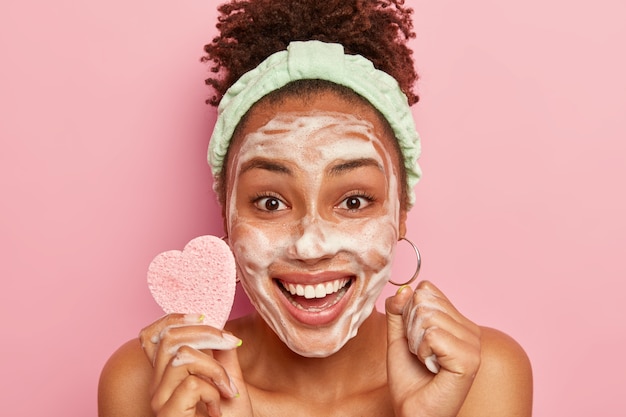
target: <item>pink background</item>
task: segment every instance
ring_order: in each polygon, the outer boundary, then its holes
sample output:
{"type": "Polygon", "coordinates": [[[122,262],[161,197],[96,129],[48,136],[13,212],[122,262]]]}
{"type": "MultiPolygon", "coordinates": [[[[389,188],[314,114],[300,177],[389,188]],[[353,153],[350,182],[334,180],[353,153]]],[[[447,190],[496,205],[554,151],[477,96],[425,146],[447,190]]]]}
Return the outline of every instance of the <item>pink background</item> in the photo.
{"type": "MultiPolygon", "coordinates": [[[[626,379],[626,283],[626,203],[624,181],[626,177],[626,65],[624,53],[626,5],[618,0],[586,2],[531,0],[525,2],[420,0],[407,2],[417,9],[415,55],[422,78],[419,89],[423,100],[414,110],[424,142],[424,180],[417,188],[419,202],[410,215],[410,237],[420,245],[424,260],[423,277],[435,281],[467,316],[480,323],[505,330],[523,344],[535,366],[535,416],[623,416],[626,379]]],[[[157,2],[112,0],[105,2],[4,0],[0,6],[0,139],[1,338],[0,349],[0,393],[3,415],[96,416],[96,388],[100,370],[111,352],[161,314],[149,294],[145,280],[147,265],[158,252],[181,247],[195,235],[222,233],[204,155],[215,112],[204,103],[206,67],[199,63],[203,45],[214,35],[215,5],[212,1],[157,2]]],[[[397,281],[411,274],[413,258],[407,256],[406,265],[397,265],[397,281]]]]}

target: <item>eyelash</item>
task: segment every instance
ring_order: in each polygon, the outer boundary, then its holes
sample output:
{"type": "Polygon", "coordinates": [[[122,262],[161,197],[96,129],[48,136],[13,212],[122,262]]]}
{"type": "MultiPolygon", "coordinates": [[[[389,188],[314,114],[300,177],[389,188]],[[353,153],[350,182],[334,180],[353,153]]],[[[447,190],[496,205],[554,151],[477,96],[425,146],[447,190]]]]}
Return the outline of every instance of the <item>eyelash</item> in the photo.
{"type": "Polygon", "coordinates": [[[357,190],[350,193],[342,199],[338,205],[338,207],[345,203],[347,199],[354,198],[358,198],[366,200],[367,206],[362,208],[362,207],[355,209],[345,208],[350,212],[356,212],[364,209],[368,206],[376,201],[376,199],[373,195],[363,191],[357,190]]]}
{"type": "Polygon", "coordinates": [[[262,208],[259,206],[259,202],[264,199],[274,199],[278,201],[281,205],[287,206],[283,199],[278,195],[274,193],[270,192],[261,192],[263,193],[258,193],[250,199],[251,204],[257,209],[264,212],[268,212],[281,211],[279,210],[269,210],[266,208],[262,208]]]}
{"type": "MultiPolygon", "coordinates": [[[[366,208],[377,200],[373,195],[363,191],[357,190],[351,192],[342,199],[336,207],[350,212],[357,212],[366,208]],[[345,208],[341,208],[341,206],[352,198],[362,199],[366,201],[366,207],[351,208],[347,207],[345,208]]],[[[250,199],[251,204],[260,211],[267,212],[281,211],[281,209],[271,210],[267,208],[263,208],[258,205],[263,199],[276,199],[281,205],[288,206],[279,195],[271,192],[264,192],[262,193],[258,193],[250,199]]]]}

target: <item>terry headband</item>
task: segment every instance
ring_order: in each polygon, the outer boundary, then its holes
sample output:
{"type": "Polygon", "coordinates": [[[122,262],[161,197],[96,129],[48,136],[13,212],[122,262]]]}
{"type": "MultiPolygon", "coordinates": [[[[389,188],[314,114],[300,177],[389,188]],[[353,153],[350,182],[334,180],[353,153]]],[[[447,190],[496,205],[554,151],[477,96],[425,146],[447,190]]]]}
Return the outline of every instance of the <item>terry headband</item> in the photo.
{"type": "Polygon", "coordinates": [[[414,122],[407,99],[394,78],[385,72],[376,69],[371,61],[359,55],[346,55],[342,45],[334,43],[314,41],[291,42],[285,50],[274,53],[252,70],[246,73],[226,91],[218,107],[218,115],[209,145],[208,160],[215,178],[220,174],[234,132],[241,119],[255,103],[268,94],[296,80],[317,79],[329,81],[349,88],[364,98],[384,116],[393,130],[403,156],[407,179],[407,196],[409,206],[413,206],[415,200],[414,187],[421,177],[421,170],[417,162],[421,151],[419,136],[415,128],[414,122]]]}

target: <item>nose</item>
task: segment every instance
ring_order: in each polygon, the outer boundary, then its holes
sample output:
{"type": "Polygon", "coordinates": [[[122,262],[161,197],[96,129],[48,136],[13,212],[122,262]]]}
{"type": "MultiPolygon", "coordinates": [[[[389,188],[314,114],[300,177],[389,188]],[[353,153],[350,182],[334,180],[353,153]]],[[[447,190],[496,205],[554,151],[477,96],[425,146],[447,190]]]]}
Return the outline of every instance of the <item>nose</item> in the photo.
{"type": "Polygon", "coordinates": [[[334,226],[319,218],[311,218],[307,217],[300,222],[299,229],[294,241],[289,250],[289,254],[291,258],[308,263],[313,263],[333,257],[338,252],[337,244],[332,232],[334,226]]]}

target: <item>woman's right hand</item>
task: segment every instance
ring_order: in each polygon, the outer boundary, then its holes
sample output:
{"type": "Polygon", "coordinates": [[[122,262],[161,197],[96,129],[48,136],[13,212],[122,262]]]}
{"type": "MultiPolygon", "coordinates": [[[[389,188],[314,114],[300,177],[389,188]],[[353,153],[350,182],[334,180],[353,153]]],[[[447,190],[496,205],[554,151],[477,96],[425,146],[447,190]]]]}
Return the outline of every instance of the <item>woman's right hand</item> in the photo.
{"type": "Polygon", "coordinates": [[[228,333],[203,324],[203,316],[193,315],[172,314],[165,316],[142,330],[139,336],[142,346],[154,369],[150,392],[152,397],[151,407],[155,415],[159,417],[175,416],[180,417],[190,417],[205,416],[218,417],[222,415],[250,417],[253,413],[239,363],[236,348],[241,345],[241,340],[228,333]]]}

